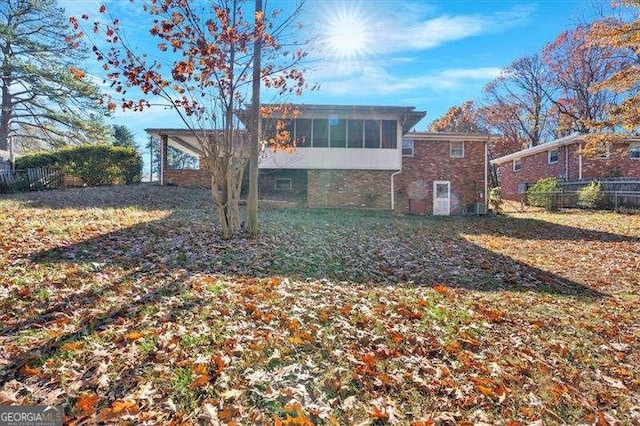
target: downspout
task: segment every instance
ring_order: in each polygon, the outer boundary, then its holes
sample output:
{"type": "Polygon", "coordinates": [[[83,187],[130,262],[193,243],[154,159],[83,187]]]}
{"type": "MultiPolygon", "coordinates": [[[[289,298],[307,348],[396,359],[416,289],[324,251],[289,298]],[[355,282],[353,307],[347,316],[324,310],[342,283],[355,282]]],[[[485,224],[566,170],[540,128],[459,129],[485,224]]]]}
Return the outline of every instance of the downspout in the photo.
{"type": "Polygon", "coordinates": [[[568,183],[570,181],[569,178],[569,145],[565,145],[565,179],[568,183]]]}
{"type": "Polygon", "coordinates": [[[390,175],[390,207],[393,212],[395,209],[395,184],[394,177],[402,173],[402,141],[404,132],[403,131],[403,127],[406,121],[406,117],[402,117],[400,121],[400,125],[397,129],[398,152],[400,169],[390,175]]]}
{"type": "MultiPolygon", "coordinates": [[[[395,210],[395,187],[394,180],[395,176],[396,176],[402,173],[402,169],[392,173],[392,174],[390,178],[391,184],[391,198],[390,196],[391,204],[391,211],[395,210]]],[[[399,167],[402,167],[402,163],[401,166],[399,167]]]]}
{"type": "Polygon", "coordinates": [[[580,143],[579,146],[579,153],[580,151],[578,158],[579,174],[578,179],[581,180],[582,180],[583,176],[582,165],[582,153],[581,155],[582,149],[582,143],[580,143]]]}
{"type": "Polygon", "coordinates": [[[490,136],[488,136],[488,138],[485,142],[485,156],[484,161],[485,159],[484,168],[484,196],[485,212],[488,211],[488,156],[488,145],[490,140],[490,136]]]}

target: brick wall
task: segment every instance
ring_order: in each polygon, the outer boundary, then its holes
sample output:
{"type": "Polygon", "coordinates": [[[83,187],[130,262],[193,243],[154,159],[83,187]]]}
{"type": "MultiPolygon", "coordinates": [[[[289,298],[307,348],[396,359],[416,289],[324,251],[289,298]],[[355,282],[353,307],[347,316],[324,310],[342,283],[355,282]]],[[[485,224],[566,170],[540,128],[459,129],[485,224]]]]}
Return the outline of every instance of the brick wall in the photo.
{"type": "Polygon", "coordinates": [[[308,185],[307,200],[309,207],[362,207],[378,209],[390,209],[390,177],[393,171],[351,170],[308,170],[308,185]]]}
{"type": "Polygon", "coordinates": [[[451,189],[451,214],[461,214],[470,203],[479,202],[484,203],[485,168],[485,143],[477,141],[466,141],[464,149],[464,158],[450,158],[450,141],[437,141],[415,140],[413,157],[403,157],[402,173],[395,178],[396,202],[396,211],[403,213],[409,212],[409,201],[413,196],[424,197],[426,204],[426,214],[431,214],[433,210],[433,181],[450,181],[451,189]]]}
{"type": "MultiPolygon", "coordinates": [[[[506,162],[499,165],[501,180],[502,195],[504,199],[517,201],[521,200],[521,194],[518,194],[518,185],[525,183],[532,184],[545,177],[554,177],[574,181],[580,179],[579,166],[579,144],[576,143],[559,148],[558,164],[548,164],[548,150],[521,159],[522,167],[519,172],[513,172],[513,161],[506,162]],[[568,153],[568,167],[565,167],[565,160],[568,153]]],[[[617,176],[640,177],[640,161],[629,159],[629,143],[616,143],[611,147],[609,159],[602,159],[582,157],[582,179],[593,179],[617,176]]]]}
{"type": "Polygon", "coordinates": [[[188,187],[198,187],[211,188],[211,174],[206,170],[187,170],[165,169],[164,172],[165,185],[174,185],[188,187]]]}

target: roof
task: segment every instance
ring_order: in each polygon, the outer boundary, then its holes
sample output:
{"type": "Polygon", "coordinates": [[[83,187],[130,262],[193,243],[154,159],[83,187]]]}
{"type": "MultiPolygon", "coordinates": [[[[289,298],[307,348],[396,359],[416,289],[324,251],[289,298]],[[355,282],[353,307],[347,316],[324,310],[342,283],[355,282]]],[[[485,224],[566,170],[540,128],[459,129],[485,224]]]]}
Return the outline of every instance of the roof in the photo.
{"type": "MultiPolygon", "coordinates": [[[[561,138],[519,151],[491,160],[491,164],[499,164],[529,156],[563,146],[581,142],[584,141],[585,134],[573,134],[568,136],[561,138]]],[[[630,137],[614,141],[616,142],[622,142],[631,141],[635,142],[640,141],[640,138],[636,137],[630,137]]]]}
{"type": "MultiPolygon", "coordinates": [[[[198,137],[207,137],[215,133],[221,134],[224,130],[216,129],[193,130],[184,128],[148,128],[144,130],[150,135],[158,137],[167,136],[169,144],[180,147],[184,151],[194,156],[200,156],[203,154],[198,137]]],[[[244,150],[248,150],[248,133],[242,129],[235,129],[234,134],[234,145],[240,149],[244,150]]]]}
{"type": "Polygon", "coordinates": [[[493,135],[486,133],[474,133],[452,132],[410,132],[404,135],[404,139],[439,141],[443,140],[450,141],[474,141],[485,142],[489,140],[493,135]]]}

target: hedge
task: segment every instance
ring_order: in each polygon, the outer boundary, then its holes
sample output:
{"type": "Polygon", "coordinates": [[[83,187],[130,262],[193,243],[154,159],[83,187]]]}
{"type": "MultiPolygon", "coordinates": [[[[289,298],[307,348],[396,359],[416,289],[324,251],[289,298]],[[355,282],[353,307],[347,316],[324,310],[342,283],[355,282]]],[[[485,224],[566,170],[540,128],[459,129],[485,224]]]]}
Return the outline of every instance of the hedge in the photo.
{"type": "Polygon", "coordinates": [[[140,183],[141,178],[142,160],[139,154],[133,147],[119,147],[108,145],[84,145],[82,146],[63,148],[58,150],[36,153],[17,158],[15,165],[17,170],[32,168],[55,167],[60,169],[66,174],[79,176],[88,186],[140,183]]]}

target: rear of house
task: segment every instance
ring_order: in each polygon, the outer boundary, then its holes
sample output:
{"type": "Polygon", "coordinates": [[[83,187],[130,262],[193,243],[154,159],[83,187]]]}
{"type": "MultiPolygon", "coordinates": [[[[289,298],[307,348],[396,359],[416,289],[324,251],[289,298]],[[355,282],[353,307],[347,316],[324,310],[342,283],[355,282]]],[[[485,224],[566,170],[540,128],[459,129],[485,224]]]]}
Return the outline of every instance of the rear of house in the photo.
{"type": "Polygon", "coordinates": [[[640,179],[640,139],[634,138],[616,141],[602,148],[592,155],[585,155],[584,150],[585,141],[583,135],[573,135],[559,139],[517,152],[492,160],[491,163],[497,166],[501,184],[502,197],[507,200],[520,201],[526,188],[542,178],[549,177],[555,177],[559,180],[569,182],[587,180],[594,180],[617,177],[634,178],[640,179]]]}
{"type": "MultiPolygon", "coordinates": [[[[374,106],[298,105],[294,118],[273,116],[266,120],[280,120],[297,144],[295,150],[264,150],[259,165],[260,196],[272,199],[298,200],[310,207],[350,207],[394,210],[400,212],[420,214],[459,214],[473,210],[480,204],[486,209],[486,151],[487,135],[469,135],[438,133],[417,133],[409,131],[426,115],[412,107],[374,106]]],[[[186,130],[170,129],[146,129],[150,134],[161,139],[165,157],[169,145],[200,157],[201,150],[186,130]]],[[[161,183],[189,186],[211,186],[207,171],[201,170],[172,170],[164,159],[162,163],[161,183]]],[[[263,129],[274,127],[263,120],[263,129]]]]}

